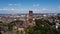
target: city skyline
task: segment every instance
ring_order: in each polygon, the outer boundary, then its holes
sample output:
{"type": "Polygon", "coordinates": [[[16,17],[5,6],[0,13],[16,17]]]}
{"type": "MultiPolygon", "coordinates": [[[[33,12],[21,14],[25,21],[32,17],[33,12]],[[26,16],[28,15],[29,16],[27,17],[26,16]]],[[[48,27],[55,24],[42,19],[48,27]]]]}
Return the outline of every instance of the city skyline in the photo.
{"type": "Polygon", "coordinates": [[[28,11],[31,10],[35,13],[60,13],[60,0],[0,0],[0,14],[15,14],[26,13],[30,12],[28,11]]]}

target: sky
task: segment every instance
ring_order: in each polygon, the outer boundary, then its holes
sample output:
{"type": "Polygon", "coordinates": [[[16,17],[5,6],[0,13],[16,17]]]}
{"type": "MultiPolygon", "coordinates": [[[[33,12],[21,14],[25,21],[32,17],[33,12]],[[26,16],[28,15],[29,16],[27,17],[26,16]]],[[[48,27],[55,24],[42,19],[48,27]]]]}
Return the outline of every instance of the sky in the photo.
{"type": "Polygon", "coordinates": [[[35,13],[60,13],[60,0],[0,0],[0,14],[15,14],[28,13],[29,11],[30,10],[31,10],[35,13]]]}

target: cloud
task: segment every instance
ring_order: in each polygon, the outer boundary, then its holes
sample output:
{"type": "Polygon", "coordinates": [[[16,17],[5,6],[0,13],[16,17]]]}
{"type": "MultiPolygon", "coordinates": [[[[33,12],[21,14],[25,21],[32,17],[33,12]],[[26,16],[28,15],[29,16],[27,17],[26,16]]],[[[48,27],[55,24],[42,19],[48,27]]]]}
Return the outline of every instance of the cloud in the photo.
{"type": "Polygon", "coordinates": [[[45,11],[49,9],[44,8],[41,10],[45,11]]]}
{"type": "Polygon", "coordinates": [[[7,12],[11,12],[16,13],[14,12],[19,13],[28,13],[28,9],[21,9],[9,8],[0,8],[0,13],[2,11],[7,12]]]}
{"type": "Polygon", "coordinates": [[[9,12],[12,13],[28,13],[29,11],[30,10],[31,10],[35,13],[60,13],[60,10],[49,9],[45,8],[39,9],[35,9],[29,8],[21,9],[9,8],[0,8],[0,11],[4,11],[5,13],[5,11],[9,13],[9,12]]]}
{"type": "Polygon", "coordinates": [[[39,7],[41,5],[39,4],[33,4],[34,7],[39,7]]]}
{"type": "Polygon", "coordinates": [[[21,6],[21,4],[7,4],[10,6],[21,6]]]}
{"type": "Polygon", "coordinates": [[[60,8],[60,6],[57,7],[60,8]]]}
{"type": "Polygon", "coordinates": [[[0,8],[0,11],[6,11],[4,10],[8,11],[13,10],[17,10],[13,8],[9,9],[11,8],[0,8]]]}
{"type": "Polygon", "coordinates": [[[14,4],[9,4],[7,5],[12,6],[14,4]]]}

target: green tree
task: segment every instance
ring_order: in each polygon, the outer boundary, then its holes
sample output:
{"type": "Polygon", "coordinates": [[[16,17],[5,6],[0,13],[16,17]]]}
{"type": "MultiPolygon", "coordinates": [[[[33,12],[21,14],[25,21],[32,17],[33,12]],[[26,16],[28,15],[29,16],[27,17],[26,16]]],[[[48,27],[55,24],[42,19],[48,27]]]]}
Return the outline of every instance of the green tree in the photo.
{"type": "Polygon", "coordinates": [[[13,25],[9,24],[8,25],[8,31],[12,31],[13,29],[13,25]]]}
{"type": "Polygon", "coordinates": [[[47,23],[49,22],[47,22],[43,19],[35,19],[36,26],[32,27],[33,28],[30,27],[26,28],[25,33],[30,34],[55,34],[55,32],[54,32],[52,27],[47,23]]]}

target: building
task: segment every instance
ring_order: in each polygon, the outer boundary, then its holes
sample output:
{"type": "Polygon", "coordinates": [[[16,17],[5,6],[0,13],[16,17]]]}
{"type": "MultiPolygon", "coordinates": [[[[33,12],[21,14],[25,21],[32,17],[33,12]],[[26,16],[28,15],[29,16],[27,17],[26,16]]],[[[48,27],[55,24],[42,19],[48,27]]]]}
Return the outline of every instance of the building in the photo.
{"type": "Polygon", "coordinates": [[[27,19],[28,26],[34,26],[35,24],[34,20],[33,19],[33,11],[29,11],[28,18],[27,16],[28,21],[27,19]]]}

